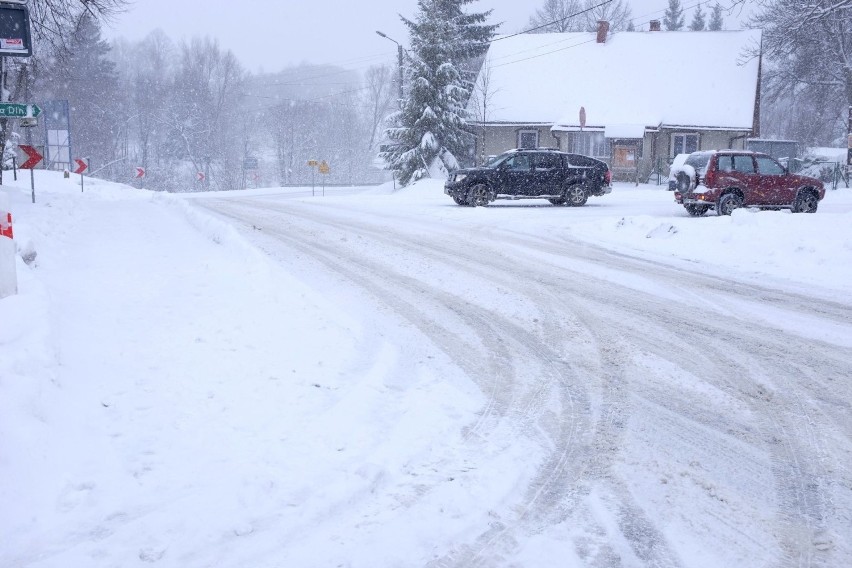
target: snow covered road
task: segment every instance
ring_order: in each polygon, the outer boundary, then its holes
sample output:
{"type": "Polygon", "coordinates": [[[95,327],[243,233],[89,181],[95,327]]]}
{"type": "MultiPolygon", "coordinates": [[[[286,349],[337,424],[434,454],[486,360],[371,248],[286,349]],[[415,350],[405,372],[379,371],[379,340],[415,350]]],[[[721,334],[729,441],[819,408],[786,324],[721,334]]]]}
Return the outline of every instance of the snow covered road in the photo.
{"type": "MultiPolygon", "coordinates": [[[[471,379],[486,397],[482,408],[462,426],[461,446],[435,440],[434,471],[446,473],[431,482],[415,481],[425,494],[448,482],[467,487],[504,485],[506,491],[490,491],[459,516],[457,535],[447,535],[449,547],[436,546],[429,566],[541,565],[540,550],[571,550],[580,565],[707,566],[834,566],[852,557],[848,532],[852,502],[850,398],[852,305],[736,282],[614,253],[582,241],[486,225],[472,210],[478,224],[359,207],[356,214],[337,203],[254,199],[203,202],[205,206],[242,226],[253,241],[319,291],[350,307],[362,322],[381,314],[396,322],[391,334],[403,349],[398,373],[410,374],[426,360],[444,359],[458,377],[471,379]],[[505,468],[502,459],[519,451],[531,468],[505,468]]],[[[405,524],[410,513],[397,509],[397,522],[405,524]]]]}
{"type": "Polygon", "coordinates": [[[30,204],[28,184],[9,191],[19,249],[39,251],[29,267],[18,257],[19,294],[0,301],[0,567],[28,568],[157,566],[161,568],[406,567],[788,567],[852,566],[852,300],[851,193],[831,194],[816,215],[738,212],[732,218],[688,218],[665,191],[624,186],[580,209],[503,202],[488,208],[458,208],[430,180],[398,193],[357,189],[357,194],[309,197],[303,188],[170,196],[87,180],[86,191],[50,172],[38,172],[39,202],[30,204]]]}

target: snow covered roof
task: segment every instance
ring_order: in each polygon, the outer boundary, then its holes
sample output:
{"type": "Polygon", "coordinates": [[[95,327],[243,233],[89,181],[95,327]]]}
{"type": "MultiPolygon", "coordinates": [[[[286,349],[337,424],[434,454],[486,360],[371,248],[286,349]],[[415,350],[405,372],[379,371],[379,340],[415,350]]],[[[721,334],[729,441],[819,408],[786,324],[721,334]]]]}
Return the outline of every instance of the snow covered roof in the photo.
{"type": "MultiPolygon", "coordinates": [[[[759,59],[747,55],[745,51],[760,46],[761,30],[708,32],[623,32],[610,35],[602,45],[595,41],[595,33],[524,34],[495,41],[490,47],[479,78],[488,77],[486,123],[555,123],[555,129],[574,130],[579,128],[580,107],[585,108],[587,127],[623,129],[624,125],[659,126],[683,126],[748,130],[752,127],[759,68],[759,59]]],[[[469,109],[474,117],[483,115],[475,111],[476,97],[472,97],[469,109]]]]}

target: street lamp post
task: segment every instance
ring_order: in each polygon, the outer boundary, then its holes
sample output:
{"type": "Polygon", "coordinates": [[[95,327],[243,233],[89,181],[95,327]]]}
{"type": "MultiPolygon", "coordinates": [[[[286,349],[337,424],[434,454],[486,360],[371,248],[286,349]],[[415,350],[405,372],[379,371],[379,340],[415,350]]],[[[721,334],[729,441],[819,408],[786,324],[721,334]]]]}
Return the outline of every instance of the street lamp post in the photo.
{"type": "Polygon", "coordinates": [[[378,35],[391,41],[397,45],[398,51],[399,83],[399,104],[401,108],[402,102],[404,94],[403,91],[403,49],[402,45],[382,32],[380,31],[376,31],[377,35],[378,35]]]}

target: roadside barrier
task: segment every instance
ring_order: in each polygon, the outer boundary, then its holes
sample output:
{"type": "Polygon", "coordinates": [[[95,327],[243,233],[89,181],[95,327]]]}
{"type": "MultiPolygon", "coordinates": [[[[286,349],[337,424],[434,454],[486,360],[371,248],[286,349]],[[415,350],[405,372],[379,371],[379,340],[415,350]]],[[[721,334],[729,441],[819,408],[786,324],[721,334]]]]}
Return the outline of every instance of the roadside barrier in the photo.
{"type": "MultiPolygon", "coordinates": [[[[16,245],[13,239],[12,215],[7,211],[3,202],[0,202],[0,299],[17,293],[16,258],[16,245]]],[[[1,199],[6,196],[0,196],[1,199]]]]}
{"type": "Polygon", "coordinates": [[[7,212],[4,214],[0,211],[0,236],[7,237],[14,240],[13,232],[12,219],[12,214],[7,212]]]}

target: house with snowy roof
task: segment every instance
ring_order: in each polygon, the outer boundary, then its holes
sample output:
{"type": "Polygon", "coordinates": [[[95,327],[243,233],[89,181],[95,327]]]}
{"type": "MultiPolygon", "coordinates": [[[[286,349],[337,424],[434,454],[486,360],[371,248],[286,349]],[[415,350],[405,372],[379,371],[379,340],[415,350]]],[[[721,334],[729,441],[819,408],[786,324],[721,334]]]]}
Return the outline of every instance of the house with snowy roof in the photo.
{"type": "Polygon", "coordinates": [[[759,135],[759,109],[760,57],[747,55],[760,50],[761,30],[682,32],[659,31],[659,22],[651,22],[651,31],[608,33],[608,24],[600,21],[597,33],[522,34],[495,39],[489,47],[468,105],[470,120],[478,132],[477,156],[488,156],[519,147],[550,147],[600,158],[608,162],[617,179],[644,179],[662,163],[664,172],[674,155],[705,149],[745,148],[746,138],[759,135]]]}

